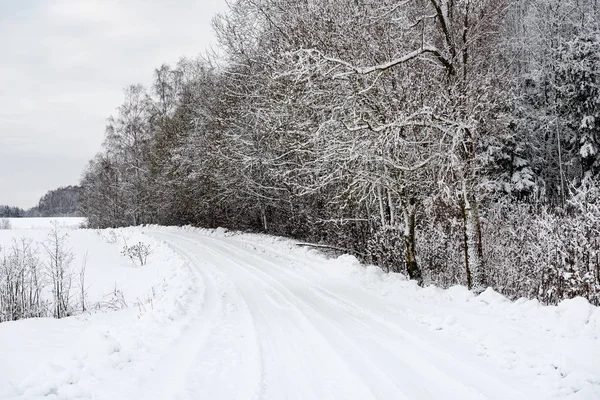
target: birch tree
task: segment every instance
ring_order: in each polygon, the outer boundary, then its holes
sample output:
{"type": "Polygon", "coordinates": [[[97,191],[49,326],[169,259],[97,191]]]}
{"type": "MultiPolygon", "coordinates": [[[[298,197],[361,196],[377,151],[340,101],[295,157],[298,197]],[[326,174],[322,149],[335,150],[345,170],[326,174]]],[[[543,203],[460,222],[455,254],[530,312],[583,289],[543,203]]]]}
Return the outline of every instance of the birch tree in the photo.
{"type": "Polygon", "coordinates": [[[107,155],[117,163],[120,176],[119,190],[121,191],[126,206],[125,213],[131,224],[136,225],[148,221],[148,200],[147,183],[149,172],[149,158],[150,130],[149,126],[150,118],[150,106],[148,97],[143,87],[139,85],[132,85],[125,90],[125,101],[118,109],[117,115],[109,118],[106,129],[106,135],[104,144],[107,155]]]}

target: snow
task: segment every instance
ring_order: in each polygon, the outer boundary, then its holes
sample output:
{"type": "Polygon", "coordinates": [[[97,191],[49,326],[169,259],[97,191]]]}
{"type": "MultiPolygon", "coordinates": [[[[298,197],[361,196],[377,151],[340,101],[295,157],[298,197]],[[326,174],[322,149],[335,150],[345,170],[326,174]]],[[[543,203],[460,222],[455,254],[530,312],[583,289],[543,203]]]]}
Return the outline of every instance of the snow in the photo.
{"type": "Polygon", "coordinates": [[[581,157],[584,158],[588,158],[593,156],[597,154],[597,151],[593,144],[589,142],[585,142],[581,147],[579,152],[581,157]]]}
{"type": "Polygon", "coordinates": [[[589,116],[589,115],[583,117],[580,125],[580,129],[593,129],[595,125],[595,117],[593,116],[589,116]]]}
{"type": "MultiPolygon", "coordinates": [[[[77,254],[88,252],[90,295],[96,302],[116,283],[130,301],[127,309],[89,313],[61,320],[37,319],[0,323],[0,399],[188,399],[196,398],[233,399],[600,399],[600,310],[579,297],[553,307],[542,306],[535,300],[520,299],[514,303],[491,289],[476,296],[460,285],[446,290],[433,287],[421,288],[401,274],[387,274],[348,255],[328,259],[314,249],[296,246],[291,240],[261,235],[240,234],[222,229],[144,227],[101,231],[71,230],[72,247],[77,254]],[[147,266],[136,267],[120,253],[123,238],[132,243],[143,241],[153,249],[147,266]]],[[[38,229],[12,231],[39,237],[38,229]]]]}
{"type": "Polygon", "coordinates": [[[74,217],[72,218],[7,218],[10,222],[12,229],[50,229],[52,225],[53,221],[57,221],[59,225],[65,228],[75,229],[85,224],[86,220],[85,218],[80,218],[74,217]]]}
{"type": "MultiPolygon", "coordinates": [[[[20,240],[24,238],[33,240],[39,251],[39,256],[44,260],[45,252],[42,247],[42,243],[46,240],[52,225],[52,221],[57,221],[62,233],[68,234],[68,241],[74,255],[72,266],[73,272],[78,273],[85,261],[86,263],[86,286],[88,303],[92,305],[99,302],[106,302],[116,290],[121,291],[125,294],[125,301],[136,302],[148,298],[152,293],[153,286],[162,281],[165,272],[169,267],[169,262],[154,262],[141,268],[133,264],[130,259],[122,256],[121,250],[125,243],[131,245],[141,241],[148,241],[138,230],[105,230],[101,231],[82,229],[76,229],[86,220],[79,218],[25,218],[21,219],[10,219],[12,230],[0,230],[0,247],[6,250],[11,247],[13,240],[20,240]]],[[[161,256],[160,252],[157,257],[161,256]]]]}

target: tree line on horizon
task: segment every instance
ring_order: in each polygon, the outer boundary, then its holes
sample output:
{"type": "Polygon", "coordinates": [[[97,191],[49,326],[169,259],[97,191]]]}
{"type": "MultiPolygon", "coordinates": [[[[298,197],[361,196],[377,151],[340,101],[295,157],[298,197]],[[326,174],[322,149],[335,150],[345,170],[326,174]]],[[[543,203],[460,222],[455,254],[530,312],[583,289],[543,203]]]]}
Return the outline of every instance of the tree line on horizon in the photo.
{"type": "Polygon", "coordinates": [[[220,226],[292,237],[341,247],[388,271],[404,273],[421,284],[465,285],[477,292],[489,286],[510,297],[536,298],[547,305],[580,295],[600,305],[600,4],[595,0],[351,0],[231,0],[228,11],[213,20],[219,44],[220,55],[181,60],[177,65],[157,67],[151,87],[132,85],[125,90],[125,99],[107,122],[104,146],[88,165],[81,180],[80,209],[91,227],[113,227],[146,224],[220,226]]]}
{"type": "Polygon", "coordinates": [[[24,209],[16,206],[0,205],[0,218],[14,218],[37,217],[75,217],[79,216],[79,194],[82,187],[70,185],[65,187],[60,187],[56,189],[48,191],[45,195],[41,197],[36,206],[29,209],[24,209]]]}

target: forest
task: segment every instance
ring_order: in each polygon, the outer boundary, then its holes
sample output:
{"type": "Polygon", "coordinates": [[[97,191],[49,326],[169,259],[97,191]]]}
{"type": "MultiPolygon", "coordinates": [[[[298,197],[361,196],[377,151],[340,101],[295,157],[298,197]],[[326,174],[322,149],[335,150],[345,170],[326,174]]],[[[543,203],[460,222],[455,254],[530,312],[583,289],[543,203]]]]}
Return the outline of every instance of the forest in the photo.
{"type": "Polygon", "coordinates": [[[124,101],[107,120],[104,145],[83,172],[78,207],[93,228],[150,224],[218,227],[280,235],[340,248],[387,271],[404,273],[422,285],[465,285],[477,293],[489,286],[510,298],[534,298],[547,305],[580,295],[600,306],[600,3],[596,0],[231,0],[227,12],[213,19],[219,50],[207,55],[156,68],[152,86],[130,85],[125,91],[124,101]]]}
{"type": "Polygon", "coordinates": [[[45,195],[40,198],[37,206],[27,211],[30,217],[74,217],[78,216],[79,202],[79,193],[81,189],[79,186],[74,186],[70,185],[65,187],[60,187],[56,189],[48,191],[45,195]]]}
{"type": "Polygon", "coordinates": [[[79,215],[79,196],[80,186],[71,186],[61,187],[49,191],[41,197],[36,206],[26,210],[19,207],[4,205],[0,205],[0,218],[46,217],[75,217],[79,215]]]}

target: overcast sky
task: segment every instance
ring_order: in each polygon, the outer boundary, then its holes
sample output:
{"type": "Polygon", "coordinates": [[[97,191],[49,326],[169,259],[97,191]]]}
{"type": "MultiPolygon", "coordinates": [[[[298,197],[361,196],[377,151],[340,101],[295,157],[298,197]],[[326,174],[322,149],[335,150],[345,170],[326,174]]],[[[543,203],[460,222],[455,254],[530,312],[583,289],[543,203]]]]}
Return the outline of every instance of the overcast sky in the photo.
{"type": "Polygon", "coordinates": [[[87,162],[100,148],[104,134],[105,120],[122,103],[124,86],[135,83],[150,84],[154,68],[164,63],[175,63],[182,56],[192,57],[217,44],[211,26],[211,19],[216,13],[225,11],[225,0],[0,0],[0,203],[28,208],[36,205],[39,198],[50,189],[77,183],[87,162]]]}

